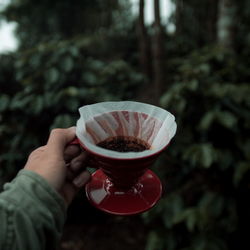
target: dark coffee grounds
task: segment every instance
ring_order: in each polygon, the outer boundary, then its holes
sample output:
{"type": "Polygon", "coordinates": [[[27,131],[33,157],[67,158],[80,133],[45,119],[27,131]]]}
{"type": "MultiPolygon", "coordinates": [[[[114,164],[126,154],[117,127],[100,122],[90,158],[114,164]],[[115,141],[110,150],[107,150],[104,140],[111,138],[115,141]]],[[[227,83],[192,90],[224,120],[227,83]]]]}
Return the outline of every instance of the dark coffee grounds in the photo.
{"type": "Polygon", "coordinates": [[[117,137],[112,137],[98,143],[97,146],[107,149],[120,152],[139,152],[150,149],[150,145],[144,141],[140,139],[128,136],[127,137],[123,136],[115,136],[117,137]]]}

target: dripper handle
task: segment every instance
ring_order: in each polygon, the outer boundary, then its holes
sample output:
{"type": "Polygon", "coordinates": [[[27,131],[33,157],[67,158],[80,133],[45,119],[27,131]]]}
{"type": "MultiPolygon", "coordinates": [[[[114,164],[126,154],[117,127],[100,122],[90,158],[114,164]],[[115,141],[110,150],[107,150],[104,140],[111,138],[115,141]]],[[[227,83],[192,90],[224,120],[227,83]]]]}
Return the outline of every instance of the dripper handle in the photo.
{"type": "Polygon", "coordinates": [[[78,138],[77,137],[71,141],[68,145],[79,145],[80,147],[80,143],[78,138]]]}
{"type": "MultiPolygon", "coordinates": [[[[99,168],[99,167],[94,158],[92,158],[88,153],[88,164],[90,168],[99,168]]],[[[77,137],[71,141],[68,145],[76,145],[80,146],[81,150],[82,148],[79,140],[77,137]]]]}

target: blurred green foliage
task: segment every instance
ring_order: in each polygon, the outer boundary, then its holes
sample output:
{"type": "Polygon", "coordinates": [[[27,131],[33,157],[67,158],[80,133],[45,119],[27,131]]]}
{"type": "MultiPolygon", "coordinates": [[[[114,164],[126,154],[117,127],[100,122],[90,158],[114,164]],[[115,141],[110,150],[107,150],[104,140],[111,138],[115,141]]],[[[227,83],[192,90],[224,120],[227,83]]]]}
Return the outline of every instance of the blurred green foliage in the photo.
{"type": "MultiPolygon", "coordinates": [[[[249,71],[236,60],[234,54],[218,47],[208,47],[192,53],[184,59],[177,60],[173,62],[176,66],[176,71],[173,77],[174,84],[163,95],[161,99],[161,105],[171,111],[176,115],[178,127],[176,136],[167,153],[158,163],[158,170],[165,182],[165,195],[157,207],[142,215],[146,222],[153,225],[153,229],[148,238],[148,249],[166,249],[171,250],[175,249],[216,250],[243,248],[245,243],[240,242],[241,237],[237,236],[241,234],[242,238],[247,227],[239,228],[242,218],[240,212],[249,201],[238,202],[237,195],[245,188],[249,190],[250,157],[250,140],[247,135],[250,127],[250,84],[245,81],[249,76],[249,71]],[[156,221],[162,226],[154,228],[156,221]],[[234,245],[234,240],[239,240],[238,245],[234,245]]],[[[247,201],[250,197],[244,197],[247,201]]]]}
{"type": "Polygon", "coordinates": [[[17,166],[22,167],[23,161],[31,149],[45,143],[50,129],[57,127],[68,127],[74,125],[78,117],[77,109],[83,105],[101,101],[116,100],[125,100],[133,98],[137,88],[143,81],[143,76],[135,71],[132,66],[122,59],[115,59],[111,61],[105,61],[96,57],[92,57],[88,52],[90,45],[94,47],[99,45],[100,41],[94,37],[84,37],[58,43],[42,44],[32,50],[18,53],[10,61],[8,56],[2,56],[2,60],[6,60],[5,67],[1,69],[1,76],[8,75],[8,82],[6,82],[4,77],[0,80],[3,87],[0,96],[1,123],[0,128],[1,138],[5,138],[0,146],[1,152],[0,164],[3,166],[0,170],[3,175],[8,176],[8,172],[13,173],[17,166]],[[14,89],[10,88],[13,84],[14,89]]]}
{"type": "Polygon", "coordinates": [[[93,34],[93,31],[100,30],[107,30],[112,26],[114,29],[114,23],[120,24],[122,22],[126,23],[123,26],[130,20],[128,15],[124,21],[123,16],[127,15],[126,9],[129,3],[125,1],[106,0],[104,4],[102,0],[74,0],[73,2],[68,0],[61,1],[57,0],[53,1],[45,0],[40,0],[35,3],[30,0],[21,1],[17,0],[12,0],[4,12],[4,17],[9,21],[13,21],[18,23],[17,31],[21,49],[26,49],[36,45],[42,42],[58,41],[58,40],[71,38],[80,34],[93,34]],[[117,16],[119,16],[118,21],[117,16]]]}
{"type": "MultiPolygon", "coordinates": [[[[203,26],[206,21],[205,14],[208,10],[199,2],[191,0],[185,2],[181,30],[178,36],[165,33],[165,69],[166,84],[159,103],[176,116],[178,128],[172,143],[156,164],[154,168],[162,181],[164,188],[163,199],[152,209],[141,216],[148,230],[146,250],[205,250],[246,249],[248,233],[249,211],[250,140],[248,134],[250,126],[249,43],[249,0],[240,1],[235,5],[237,16],[235,23],[237,28],[234,49],[226,49],[212,44],[212,37],[206,37],[207,33],[203,26]]],[[[41,0],[37,2],[16,0],[6,9],[5,18],[19,22],[17,34],[21,44],[19,50],[15,53],[0,56],[0,187],[6,181],[11,179],[24,164],[29,152],[39,146],[45,144],[50,130],[55,127],[66,127],[74,125],[78,117],[77,109],[81,106],[101,101],[118,100],[137,100],[138,93],[145,92],[145,78],[139,71],[136,26],[126,1],[88,1],[53,1],[41,0]]],[[[205,0],[205,6],[209,6],[213,1],[205,0]]]]}

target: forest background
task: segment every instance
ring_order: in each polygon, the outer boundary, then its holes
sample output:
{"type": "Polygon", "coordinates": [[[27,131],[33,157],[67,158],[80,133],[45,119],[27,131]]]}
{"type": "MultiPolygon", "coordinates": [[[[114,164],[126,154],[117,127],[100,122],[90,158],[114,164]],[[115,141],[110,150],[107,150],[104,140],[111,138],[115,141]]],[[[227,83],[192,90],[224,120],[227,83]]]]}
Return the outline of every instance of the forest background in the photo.
{"type": "Polygon", "coordinates": [[[82,191],[70,207],[60,249],[85,250],[99,249],[104,250],[142,249],[151,250],[220,250],[249,249],[250,195],[250,140],[247,132],[250,127],[250,1],[214,0],[172,0],[174,8],[168,23],[162,23],[159,0],[153,0],[154,21],[152,25],[145,24],[144,10],[145,0],[138,1],[138,15],[132,14],[131,5],[127,0],[36,0],[12,0],[6,9],[0,13],[0,20],[14,21],[18,23],[16,33],[19,43],[17,52],[0,55],[0,187],[15,176],[18,170],[22,168],[29,153],[35,148],[45,143],[52,128],[73,126],[78,118],[78,107],[88,104],[104,101],[135,100],[154,104],[167,109],[176,116],[178,130],[173,142],[153,167],[163,183],[164,193],[159,203],[148,212],[133,217],[122,217],[105,214],[91,207],[82,191]],[[171,23],[173,29],[167,29],[171,23]]]}

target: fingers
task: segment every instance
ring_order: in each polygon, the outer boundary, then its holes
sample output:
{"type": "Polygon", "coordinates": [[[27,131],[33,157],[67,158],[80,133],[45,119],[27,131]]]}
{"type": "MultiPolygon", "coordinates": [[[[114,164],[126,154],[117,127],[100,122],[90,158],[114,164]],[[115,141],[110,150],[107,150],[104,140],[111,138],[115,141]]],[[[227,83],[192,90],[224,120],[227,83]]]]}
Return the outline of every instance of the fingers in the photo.
{"type": "Polygon", "coordinates": [[[82,152],[81,154],[73,159],[70,164],[70,168],[72,171],[76,173],[79,172],[80,169],[85,168],[86,168],[87,162],[87,154],[86,152],[82,152]]]}
{"type": "Polygon", "coordinates": [[[67,206],[71,203],[73,199],[82,186],[83,186],[90,180],[91,176],[89,172],[88,171],[84,171],[77,177],[77,181],[73,182],[73,183],[70,181],[66,181],[66,182],[60,191],[60,192],[64,198],[65,201],[67,206]]]}
{"type": "Polygon", "coordinates": [[[86,152],[82,152],[81,154],[74,158],[71,162],[67,164],[67,179],[71,181],[72,181],[78,176],[80,172],[86,171],[87,163],[87,154],[86,152]]]}
{"type": "Polygon", "coordinates": [[[90,173],[86,170],[87,162],[87,154],[86,152],[82,152],[81,154],[72,160],[69,167],[67,176],[72,180],[74,185],[79,188],[80,187],[84,186],[88,181],[90,178],[90,173]],[[80,175],[79,173],[80,171],[80,175]]]}
{"type": "Polygon", "coordinates": [[[80,146],[73,145],[69,145],[69,147],[68,145],[64,151],[64,158],[65,162],[69,162],[70,161],[74,158],[78,156],[81,151],[79,147],[80,146]]]}
{"type": "Polygon", "coordinates": [[[66,145],[72,141],[75,137],[75,127],[70,127],[72,128],[62,129],[53,129],[50,134],[47,144],[48,147],[51,153],[56,155],[57,156],[63,156],[64,150],[66,145]]]}
{"type": "Polygon", "coordinates": [[[88,153],[84,152],[82,153],[71,161],[68,171],[68,175],[67,173],[69,179],[73,180],[73,184],[77,187],[79,188],[85,185],[89,180],[91,175],[90,174],[86,169],[87,164],[87,154],[88,153]],[[80,175],[79,173],[80,171],[80,175]]]}
{"type": "Polygon", "coordinates": [[[69,205],[79,190],[90,180],[91,176],[91,174],[86,170],[82,172],[73,180],[73,183],[71,177],[72,179],[74,175],[70,170],[67,172],[71,174],[70,178],[68,178],[68,181],[66,181],[60,192],[64,198],[67,205],[69,205]]]}
{"type": "Polygon", "coordinates": [[[77,175],[78,174],[74,173],[68,166],[66,173],[66,180],[67,180],[72,182],[77,175]]]}
{"type": "Polygon", "coordinates": [[[77,187],[79,188],[84,186],[90,179],[91,175],[86,169],[85,171],[84,171],[77,176],[73,181],[73,184],[77,187]]]}

